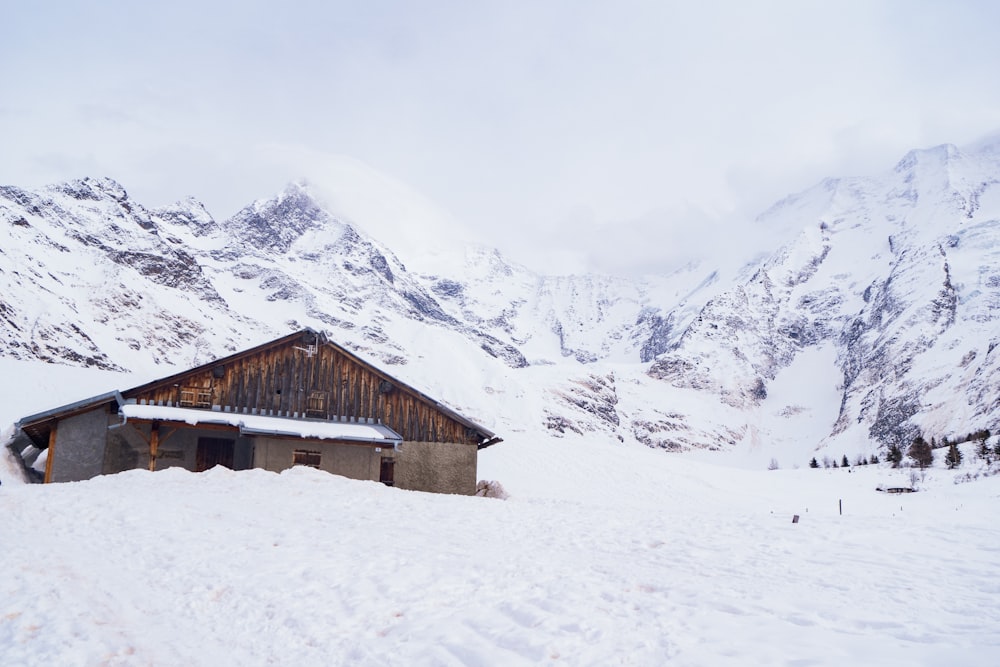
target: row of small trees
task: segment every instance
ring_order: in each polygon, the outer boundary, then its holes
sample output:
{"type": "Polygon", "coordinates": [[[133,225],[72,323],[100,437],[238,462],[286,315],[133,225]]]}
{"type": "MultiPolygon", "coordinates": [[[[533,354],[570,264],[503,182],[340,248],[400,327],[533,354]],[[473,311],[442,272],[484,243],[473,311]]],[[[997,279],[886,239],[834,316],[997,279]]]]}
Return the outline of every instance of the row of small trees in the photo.
{"type": "MultiPolygon", "coordinates": [[[[851,464],[847,456],[843,455],[839,463],[836,459],[831,459],[828,457],[824,457],[822,462],[818,461],[814,456],[808,465],[812,468],[818,468],[822,467],[827,468],[849,467],[851,464]]],[[[863,465],[876,464],[880,463],[878,455],[874,454],[870,457],[859,456],[855,461],[853,465],[863,465]]]]}
{"type": "MultiPolygon", "coordinates": [[[[958,442],[979,441],[975,455],[989,466],[995,460],[1000,460],[1000,440],[991,448],[987,442],[991,435],[989,430],[983,429],[969,434],[965,440],[943,438],[940,446],[933,438],[929,444],[922,436],[917,436],[906,451],[906,455],[922,470],[934,463],[934,449],[946,447],[945,462],[949,470],[958,467],[963,462],[963,455],[958,446],[958,442]]],[[[897,444],[891,444],[884,459],[895,468],[900,466],[904,457],[902,449],[897,444]]],[[[822,467],[831,468],[850,466],[847,456],[843,455],[839,466],[837,460],[830,461],[829,457],[824,457],[822,467]]],[[[855,461],[855,465],[879,464],[879,460],[877,454],[870,457],[860,457],[855,461]]],[[[822,465],[814,456],[809,463],[811,468],[818,468],[822,465]]]]}

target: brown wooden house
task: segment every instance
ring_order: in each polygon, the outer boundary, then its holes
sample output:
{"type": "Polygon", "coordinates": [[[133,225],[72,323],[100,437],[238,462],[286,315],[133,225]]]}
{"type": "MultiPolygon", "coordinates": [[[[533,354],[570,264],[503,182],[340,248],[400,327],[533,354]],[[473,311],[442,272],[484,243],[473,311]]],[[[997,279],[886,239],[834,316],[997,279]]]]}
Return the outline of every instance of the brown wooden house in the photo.
{"type": "Polygon", "coordinates": [[[136,468],[157,469],[176,466],[199,472],[220,464],[236,470],[256,468],[278,471],[297,465],[307,465],[352,478],[374,480],[407,489],[460,494],[475,493],[478,450],[502,441],[493,433],[365,361],[310,328],[199,367],[123,391],[114,391],[20,419],[12,446],[29,466],[45,450],[44,482],[74,481],[136,468]]]}

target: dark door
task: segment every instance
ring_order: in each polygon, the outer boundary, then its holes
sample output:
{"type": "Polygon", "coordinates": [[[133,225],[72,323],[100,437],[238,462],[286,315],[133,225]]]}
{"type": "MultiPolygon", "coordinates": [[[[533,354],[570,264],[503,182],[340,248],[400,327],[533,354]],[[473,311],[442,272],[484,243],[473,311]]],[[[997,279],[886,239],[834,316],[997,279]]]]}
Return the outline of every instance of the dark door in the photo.
{"type": "Polygon", "coordinates": [[[223,438],[201,437],[197,441],[196,472],[205,471],[217,465],[221,465],[232,469],[234,456],[234,440],[223,438]]]}
{"type": "Polygon", "coordinates": [[[394,486],[394,481],[393,477],[394,473],[394,459],[390,457],[385,457],[381,459],[380,477],[379,481],[389,486],[394,486]]]}

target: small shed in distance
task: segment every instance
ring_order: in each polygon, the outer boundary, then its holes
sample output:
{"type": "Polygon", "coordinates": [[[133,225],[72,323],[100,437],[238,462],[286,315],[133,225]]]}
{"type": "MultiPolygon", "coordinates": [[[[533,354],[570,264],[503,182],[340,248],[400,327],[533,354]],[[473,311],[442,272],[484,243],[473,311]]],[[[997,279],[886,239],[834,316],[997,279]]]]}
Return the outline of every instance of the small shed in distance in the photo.
{"type": "Polygon", "coordinates": [[[123,391],[113,391],[20,419],[12,446],[29,463],[46,451],[44,481],[49,482],[75,481],[136,468],[158,469],[175,465],[198,472],[220,464],[234,469],[261,468],[278,472],[294,465],[307,465],[352,478],[374,480],[407,489],[472,495],[476,490],[477,451],[502,441],[495,434],[365,361],[313,329],[306,329],[196,368],[123,391]]]}

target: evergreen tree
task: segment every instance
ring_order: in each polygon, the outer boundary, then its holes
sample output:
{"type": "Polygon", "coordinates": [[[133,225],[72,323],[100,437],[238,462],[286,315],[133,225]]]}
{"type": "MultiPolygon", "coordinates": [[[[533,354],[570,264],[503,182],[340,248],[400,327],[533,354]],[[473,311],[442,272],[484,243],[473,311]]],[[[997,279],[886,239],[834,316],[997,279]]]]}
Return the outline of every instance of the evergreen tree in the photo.
{"type": "Polygon", "coordinates": [[[904,457],[899,446],[893,443],[890,447],[886,457],[887,462],[891,462],[894,468],[898,467],[904,457]]]}
{"type": "Polygon", "coordinates": [[[877,464],[880,462],[878,457],[877,454],[872,454],[869,460],[871,464],[877,464]]]}
{"type": "Polygon", "coordinates": [[[961,463],[963,456],[956,444],[952,443],[949,447],[948,451],[946,454],[945,459],[948,469],[953,469],[961,463]]]}
{"type": "Polygon", "coordinates": [[[933,451],[930,446],[921,436],[916,436],[908,451],[908,456],[913,459],[922,470],[933,463],[933,451]]]}
{"type": "Polygon", "coordinates": [[[841,467],[849,467],[849,462],[847,457],[845,453],[842,458],[841,465],[841,467]]]}
{"type": "Polygon", "coordinates": [[[988,446],[986,438],[982,438],[976,452],[977,456],[988,465],[991,465],[992,455],[992,449],[988,446]]]}
{"type": "Polygon", "coordinates": [[[809,463],[810,468],[819,468],[819,464],[816,458],[814,456],[809,463]]]}

